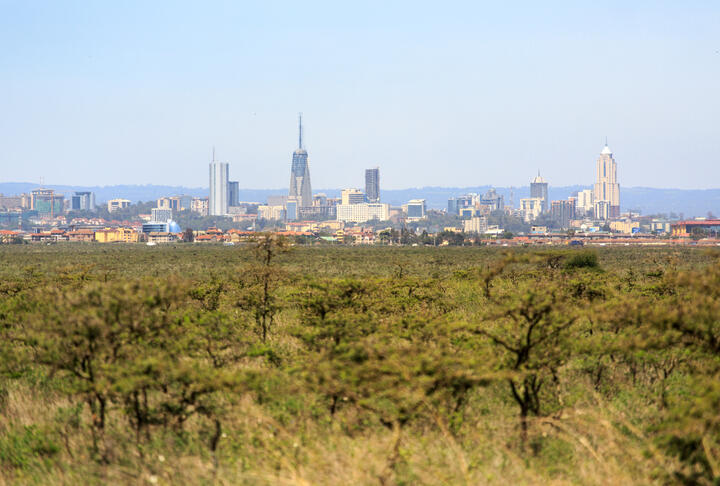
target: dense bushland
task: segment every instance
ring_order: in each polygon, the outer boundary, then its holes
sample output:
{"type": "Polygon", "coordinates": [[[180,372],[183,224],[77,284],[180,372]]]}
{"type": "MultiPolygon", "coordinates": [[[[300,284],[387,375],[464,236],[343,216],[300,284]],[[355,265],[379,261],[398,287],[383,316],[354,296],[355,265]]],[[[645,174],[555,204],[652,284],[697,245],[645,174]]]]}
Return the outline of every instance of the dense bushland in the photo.
{"type": "Polygon", "coordinates": [[[69,245],[0,247],[0,483],[70,484],[475,484],[496,483],[539,484],[717,484],[720,480],[720,261],[717,254],[688,249],[512,250],[477,248],[296,248],[270,234],[242,247],[180,245],[163,247],[69,245]]]}

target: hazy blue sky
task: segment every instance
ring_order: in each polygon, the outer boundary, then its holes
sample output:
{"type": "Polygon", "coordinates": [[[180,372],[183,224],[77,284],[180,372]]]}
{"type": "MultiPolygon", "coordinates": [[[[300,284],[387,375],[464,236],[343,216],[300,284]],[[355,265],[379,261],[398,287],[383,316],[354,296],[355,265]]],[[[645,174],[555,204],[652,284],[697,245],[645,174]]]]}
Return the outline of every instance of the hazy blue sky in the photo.
{"type": "Polygon", "coordinates": [[[720,187],[720,1],[425,2],[421,1],[256,1],[0,1],[0,180],[93,185],[146,183],[206,186],[211,146],[216,145],[218,158],[231,162],[231,177],[247,188],[287,187],[296,139],[296,112],[303,111],[314,188],[361,186],[365,167],[380,165],[383,187],[498,185],[526,185],[539,168],[552,185],[592,184],[595,160],[606,135],[617,159],[620,185],[693,188],[720,187]]]}

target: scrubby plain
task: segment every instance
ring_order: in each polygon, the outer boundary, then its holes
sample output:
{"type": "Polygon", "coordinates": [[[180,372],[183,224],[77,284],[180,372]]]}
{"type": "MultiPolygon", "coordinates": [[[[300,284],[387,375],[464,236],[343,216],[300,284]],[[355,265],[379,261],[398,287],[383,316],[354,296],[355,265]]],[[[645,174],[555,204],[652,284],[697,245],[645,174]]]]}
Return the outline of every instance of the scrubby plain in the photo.
{"type": "Polygon", "coordinates": [[[366,248],[294,246],[269,234],[250,244],[232,247],[185,244],[163,246],[33,245],[0,246],[0,484],[247,484],[251,485],[332,484],[426,485],[445,484],[720,484],[720,255],[690,248],[531,249],[386,247],[366,248]]]}

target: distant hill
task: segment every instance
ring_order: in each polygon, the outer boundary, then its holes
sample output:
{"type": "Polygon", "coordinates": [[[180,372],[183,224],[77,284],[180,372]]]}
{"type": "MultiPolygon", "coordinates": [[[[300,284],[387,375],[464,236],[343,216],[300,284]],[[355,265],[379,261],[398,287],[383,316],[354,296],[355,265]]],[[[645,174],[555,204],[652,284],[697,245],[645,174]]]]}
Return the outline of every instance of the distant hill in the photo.
{"type": "MultiPolygon", "coordinates": [[[[682,214],[686,217],[706,216],[709,211],[720,216],[720,189],[696,190],[631,187],[627,188],[621,187],[621,200],[622,210],[632,209],[644,214],[673,213],[682,214]]],[[[98,203],[115,198],[125,198],[135,202],[153,200],[163,196],[186,194],[196,197],[207,197],[208,188],[192,188],[177,186],[147,185],[89,186],[64,186],[48,185],[47,187],[69,196],[75,191],[91,191],[95,193],[98,203]]],[[[382,200],[394,206],[402,205],[411,199],[425,198],[430,209],[442,209],[447,207],[447,200],[452,197],[472,192],[484,193],[493,186],[486,186],[468,187],[427,187],[396,190],[382,190],[382,200]]],[[[283,188],[277,189],[240,189],[238,198],[242,201],[265,202],[269,195],[287,195],[287,190],[283,188]]],[[[529,186],[515,188],[495,187],[496,191],[504,196],[507,205],[512,199],[516,208],[521,198],[529,197],[529,186]]],[[[0,193],[7,195],[26,193],[38,187],[35,183],[0,183],[0,193]]],[[[549,199],[564,199],[578,191],[589,188],[589,186],[569,186],[559,187],[549,186],[549,199]]],[[[339,197],[341,189],[316,189],[316,192],[323,192],[330,197],[339,197]]]]}

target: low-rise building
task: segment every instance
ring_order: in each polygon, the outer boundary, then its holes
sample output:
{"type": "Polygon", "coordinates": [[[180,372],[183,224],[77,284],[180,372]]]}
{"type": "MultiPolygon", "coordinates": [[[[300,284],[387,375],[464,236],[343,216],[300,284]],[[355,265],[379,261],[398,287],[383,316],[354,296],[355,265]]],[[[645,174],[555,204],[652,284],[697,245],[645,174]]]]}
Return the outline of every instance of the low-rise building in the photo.
{"type": "Polygon", "coordinates": [[[142,224],[142,233],[146,234],[153,233],[181,233],[181,227],[175,222],[171,220],[164,222],[152,221],[142,224]]]}
{"type": "Polygon", "coordinates": [[[408,221],[414,221],[426,218],[426,199],[415,199],[409,201],[406,206],[406,210],[407,216],[408,221]]]}
{"type": "Polygon", "coordinates": [[[304,221],[300,222],[289,222],[285,224],[285,231],[306,232],[316,232],[318,227],[318,223],[311,221],[304,221]]]}
{"type": "Polygon", "coordinates": [[[40,231],[30,235],[30,240],[33,242],[60,242],[69,241],[69,237],[65,231],[58,229],[52,229],[54,230],[44,232],[40,231]]]}
{"type": "Polygon", "coordinates": [[[373,220],[384,221],[389,220],[389,205],[385,203],[363,203],[359,204],[342,204],[337,206],[337,221],[361,223],[373,220]]]}
{"type": "Polygon", "coordinates": [[[611,221],[609,224],[610,229],[615,232],[627,234],[631,234],[635,228],[639,229],[640,225],[639,221],[622,220],[620,221],[611,221]]]}
{"type": "Polygon", "coordinates": [[[131,228],[120,227],[116,228],[107,228],[95,231],[94,236],[96,242],[105,243],[121,242],[124,243],[137,243],[139,240],[139,233],[131,228]]]}
{"type": "Polygon", "coordinates": [[[21,233],[16,231],[6,230],[0,230],[0,243],[12,243],[22,237],[21,233]]]}
{"type": "Polygon", "coordinates": [[[95,232],[91,229],[76,229],[78,230],[67,232],[68,240],[72,242],[90,242],[94,241],[94,234],[95,232]]]}
{"type": "Polygon", "coordinates": [[[179,211],[180,209],[180,202],[179,198],[169,197],[162,197],[157,200],[156,207],[159,209],[163,209],[179,211]]]}
{"type": "Polygon", "coordinates": [[[341,204],[344,205],[360,204],[364,203],[366,198],[364,192],[359,189],[349,188],[351,189],[343,189],[341,192],[341,204]]]}
{"type": "Polygon", "coordinates": [[[197,213],[201,216],[208,216],[209,210],[209,202],[208,198],[193,198],[190,207],[191,211],[197,213]]]}
{"type": "Polygon", "coordinates": [[[252,222],[256,220],[258,216],[257,214],[252,214],[245,213],[241,214],[232,214],[231,218],[233,222],[240,223],[252,222]]]}
{"type": "Polygon", "coordinates": [[[665,233],[671,233],[671,223],[667,221],[663,220],[659,220],[653,219],[649,225],[649,229],[651,232],[660,234],[665,233]]]}
{"type": "Polygon", "coordinates": [[[225,241],[236,243],[247,241],[257,236],[257,233],[253,231],[244,231],[236,229],[231,229],[226,232],[225,237],[225,241]]]}
{"type": "Polygon", "coordinates": [[[720,219],[706,219],[702,219],[679,221],[671,224],[671,232],[672,236],[687,237],[695,234],[699,235],[703,234],[708,235],[713,235],[717,236],[720,232],[720,219]]]}
{"type": "Polygon", "coordinates": [[[112,199],[107,202],[107,210],[111,213],[118,210],[124,209],[130,206],[131,201],[126,199],[112,199]]]}
{"type": "Polygon", "coordinates": [[[488,228],[487,218],[475,216],[469,219],[463,221],[464,232],[469,233],[473,233],[482,234],[486,232],[488,228]]]}
{"type": "Polygon", "coordinates": [[[357,245],[370,245],[375,243],[375,233],[372,229],[368,228],[356,227],[347,228],[342,232],[344,240],[348,241],[352,244],[357,245]]]}
{"type": "Polygon", "coordinates": [[[147,241],[153,243],[169,243],[177,241],[178,237],[177,233],[165,232],[151,232],[146,235],[147,237],[147,241]]]}
{"type": "Polygon", "coordinates": [[[262,205],[258,207],[258,215],[257,215],[259,219],[285,221],[285,206],[274,206],[262,205]]]}

